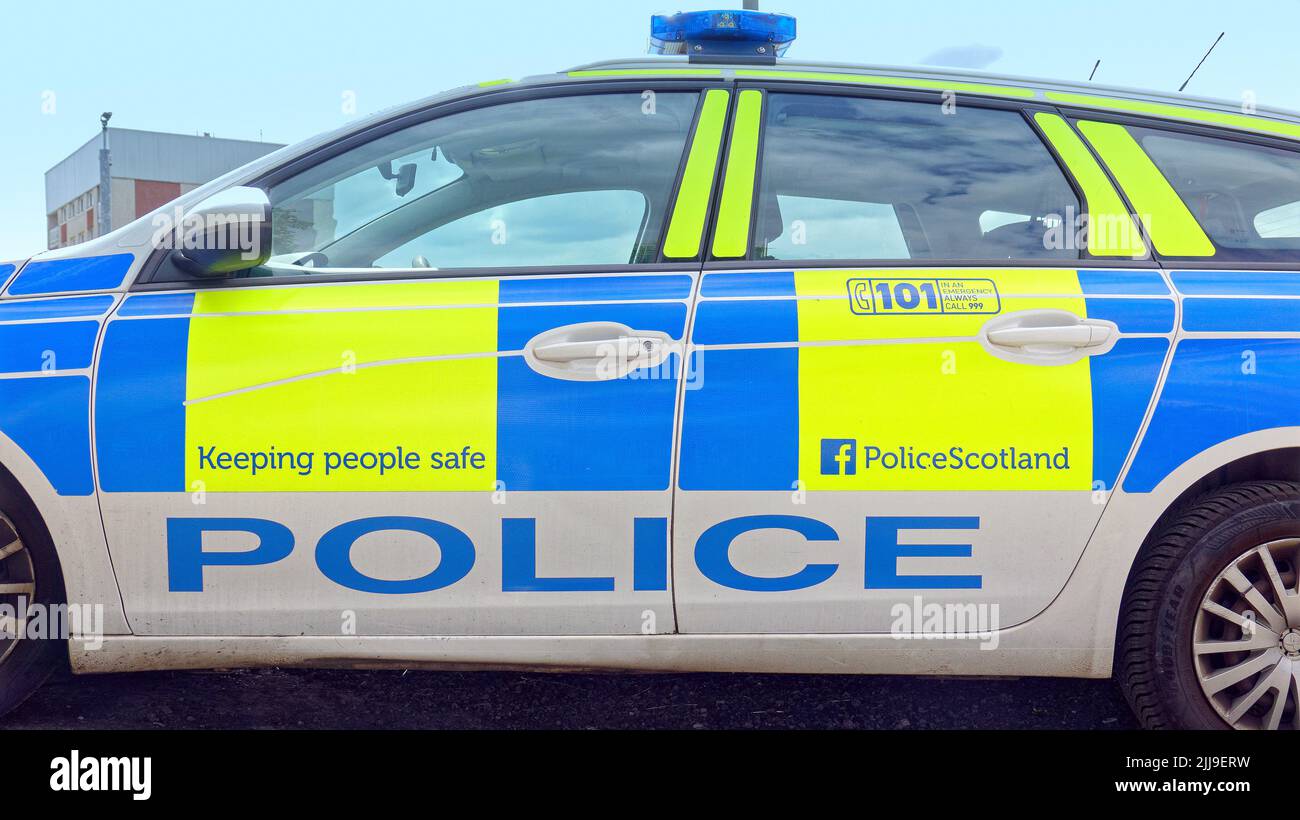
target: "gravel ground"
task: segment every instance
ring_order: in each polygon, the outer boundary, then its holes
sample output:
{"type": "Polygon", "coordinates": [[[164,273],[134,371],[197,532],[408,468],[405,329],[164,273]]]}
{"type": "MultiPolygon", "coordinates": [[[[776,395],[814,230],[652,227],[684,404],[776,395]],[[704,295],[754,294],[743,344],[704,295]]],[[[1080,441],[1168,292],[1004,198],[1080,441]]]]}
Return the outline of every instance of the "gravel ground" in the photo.
{"type": "Polygon", "coordinates": [[[147,673],[78,677],[60,672],[22,706],[0,721],[0,728],[151,729],[155,728],[486,729],[796,729],[1129,729],[1137,726],[1116,686],[1109,680],[924,678],[790,675],[593,675],[481,672],[472,673],[292,670],[273,669],[198,673],[147,673]]]}

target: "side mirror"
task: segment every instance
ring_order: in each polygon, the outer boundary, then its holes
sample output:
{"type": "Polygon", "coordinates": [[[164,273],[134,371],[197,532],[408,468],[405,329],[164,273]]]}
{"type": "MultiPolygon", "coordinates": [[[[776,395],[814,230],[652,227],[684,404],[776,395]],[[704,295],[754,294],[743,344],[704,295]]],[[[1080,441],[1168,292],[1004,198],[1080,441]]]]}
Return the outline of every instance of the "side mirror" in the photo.
{"type": "Polygon", "coordinates": [[[271,204],[265,190],[249,187],[234,187],[212,195],[186,211],[172,232],[173,252],[176,264],[191,275],[204,277],[225,277],[263,264],[271,257],[272,235],[271,204]]]}

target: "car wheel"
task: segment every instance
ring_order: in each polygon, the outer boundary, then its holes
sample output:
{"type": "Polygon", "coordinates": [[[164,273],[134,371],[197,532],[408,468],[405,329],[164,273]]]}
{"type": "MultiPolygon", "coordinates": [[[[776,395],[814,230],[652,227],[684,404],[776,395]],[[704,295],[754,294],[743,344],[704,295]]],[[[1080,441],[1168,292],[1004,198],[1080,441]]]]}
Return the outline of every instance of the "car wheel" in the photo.
{"type": "Polygon", "coordinates": [[[1142,551],[1129,579],[1121,612],[1115,673],[1136,715],[1147,728],[1221,728],[1300,729],[1300,482],[1254,482],[1225,487],[1201,498],[1175,515],[1159,537],[1142,551]]]}
{"type": "Polygon", "coordinates": [[[0,475],[0,715],[4,715],[18,706],[43,683],[66,655],[63,642],[54,637],[36,639],[23,636],[19,621],[32,603],[45,606],[62,604],[65,596],[61,570],[48,530],[31,502],[8,475],[0,475]]]}

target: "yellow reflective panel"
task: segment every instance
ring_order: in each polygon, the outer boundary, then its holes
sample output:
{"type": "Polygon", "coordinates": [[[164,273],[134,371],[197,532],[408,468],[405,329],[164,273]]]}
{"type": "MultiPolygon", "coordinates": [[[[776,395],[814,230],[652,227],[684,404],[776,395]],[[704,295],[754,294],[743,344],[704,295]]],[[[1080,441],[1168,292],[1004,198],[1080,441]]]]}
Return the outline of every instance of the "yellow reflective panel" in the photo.
{"type": "Polygon", "coordinates": [[[193,400],[274,381],[337,369],[346,365],[418,357],[496,352],[497,280],[391,283],[202,291],[197,294],[190,331],[187,399],[193,400]]]}
{"type": "Polygon", "coordinates": [[[749,231],[753,203],[763,98],[762,92],[751,89],[740,92],[732,132],[713,247],[713,256],[720,258],[740,258],[747,255],[749,248],[749,231]]]}
{"type": "Polygon", "coordinates": [[[235,313],[428,306],[496,304],[498,289],[497,280],[447,279],[432,281],[402,281],[247,288],[198,291],[194,307],[194,314],[235,313]]]}
{"type": "Polygon", "coordinates": [[[1159,103],[1050,91],[1045,93],[1048,99],[1065,104],[1108,109],[1229,127],[1265,133],[1270,133],[1292,138],[1300,138],[1300,124],[1292,123],[1260,117],[1159,103]]]}
{"type": "Polygon", "coordinates": [[[200,480],[207,491],[262,491],[491,490],[496,462],[497,281],[440,283],[396,283],[200,292],[191,323],[188,349],[185,465],[187,486],[200,480]],[[268,454],[309,451],[315,460],[307,476],[291,469],[223,469],[219,454],[268,454]],[[481,467],[474,469],[430,469],[434,448],[443,447],[482,453],[481,467]],[[346,458],[395,458],[400,450],[408,455],[418,449],[421,469],[397,468],[382,472],[346,458]],[[336,469],[327,469],[331,456],[340,459],[336,469]]]}
{"type": "Polygon", "coordinates": [[[664,257],[674,259],[691,259],[699,255],[725,125],[730,94],[725,90],[713,89],[706,92],[664,244],[664,257]]]}
{"type": "Polygon", "coordinates": [[[1085,359],[1066,366],[1045,367],[1012,363],[990,356],[977,342],[964,342],[804,348],[799,349],[800,425],[800,473],[810,490],[892,491],[1089,490],[1092,482],[1092,415],[1089,362],[1085,359]],[[829,476],[820,474],[820,442],[826,438],[852,439],[865,449],[859,452],[860,467],[854,476],[829,476]],[[943,453],[947,463],[973,457],[977,463],[958,468],[941,469],[914,462],[917,453],[943,453]],[[874,455],[883,461],[864,463],[874,455]]]}
{"type": "Polygon", "coordinates": [[[324,492],[493,490],[496,472],[496,359],[491,358],[398,364],[341,372],[236,394],[186,407],[186,486],[200,480],[207,492],[324,492]],[[222,454],[265,454],[311,452],[312,468],[306,476],[293,469],[232,469],[219,467],[222,454]],[[432,469],[435,448],[484,454],[477,467],[432,469]],[[390,461],[386,469],[375,466],[380,458],[390,461]],[[420,459],[413,465],[409,460],[412,453],[420,459]]]}
{"type": "Polygon", "coordinates": [[[1127,194],[1157,251],[1162,255],[1184,257],[1212,257],[1215,253],[1215,248],[1184,203],[1157,167],[1129,132],[1121,125],[1091,121],[1079,121],[1079,128],[1097,151],[1127,194]]]}
{"type": "Polygon", "coordinates": [[[1088,212],[1088,252],[1095,256],[1144,257],[1147,253],[1147,248],[1123,201],[1092,154],[1067,122],[1057,114],[1037,113],[1035,119],[1072,174],[1083,188],[1088,212]]]}
{"type": "Polygon", "coordinates": [[[1092,481],[1092,399],[1089,361],[1049,367],[1015,363],[996,358],[974,340],[983,324],[997,314],[1036,308],[1055,308],[1086,317],[1085,301],[1075,271],[1054,269],[871,270],[855,271],[797,271],[799,342],[799,474],[811,490],[893,491],[1090,490],[1092,481]],[[824,439],[854,439],[860,448],[858,470],[852,475],[822,475],[820,450],[824,439]],[[914,458],[930,459],[937,452],[947,461],[975,458],[973,466],[937,469],[915,464],[914,458]],[[899,309],[897,296],[909,288],[922,295],[913,308],[899,309]],[[927,303],[923,288],[928,283],[945,297],[927,303]],[[874,454],[880,459],[868,470],[863,462],[874,454]],[[887,310],[880,300],[884,292],[892,295],[887,310]],[[866,282],[866,294],[854,289],[866,282]]]}

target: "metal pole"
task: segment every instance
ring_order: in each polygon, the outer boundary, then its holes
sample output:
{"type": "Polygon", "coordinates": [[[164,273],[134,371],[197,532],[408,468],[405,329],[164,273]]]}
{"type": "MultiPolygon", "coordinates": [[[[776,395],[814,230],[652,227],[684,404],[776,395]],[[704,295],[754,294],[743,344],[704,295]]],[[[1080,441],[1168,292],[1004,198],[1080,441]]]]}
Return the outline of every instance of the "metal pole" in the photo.
{"type": "Polygon", "coordinates": [[[112,116],[112,112],[106,112],[101,115],[101,148],[99,152],[99,193],[97,221],[97,235],[102,236],[112,231],[111,208],[111,161],[108,143],[108,123],[112,116]]]}

